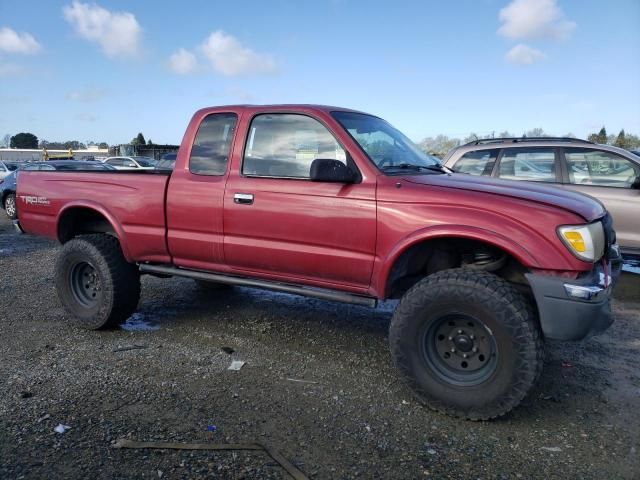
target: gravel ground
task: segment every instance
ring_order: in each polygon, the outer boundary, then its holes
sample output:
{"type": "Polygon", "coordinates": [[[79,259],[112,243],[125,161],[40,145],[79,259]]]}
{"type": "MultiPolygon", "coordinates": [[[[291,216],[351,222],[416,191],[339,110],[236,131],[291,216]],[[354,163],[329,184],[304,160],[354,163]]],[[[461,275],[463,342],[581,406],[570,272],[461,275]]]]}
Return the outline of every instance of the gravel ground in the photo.
{"type": "Polygon", "coordinates": [[[139,310],[120,331],[82,332],[69,325],[53,289],[53,268],[57,245],[43,239],[16,235],[3,215],[0,232],[0,478],[221,478],[238,479],[289,478],[276,462],[262,452],[229,452],[115,449],[116,439],[219,443],[261,442],[277,450],[311,478],[333,479],[348,478],[546,478],[640,478],[640,374],[637,360],[640,353],[640,275],[626,273],[619,290],[623,299],[615,301],[616,323],[606,334],[582,343],[549,343],[545,369],[538,387],[513,413],[498,421],[473,423],[442,416],[419,405],[395,374],[387,349],[387,329],[394,305],[388,302],[376,310],[242,288],[206,293],[189,280],[145,277],[139,310]],[[233,359],[247,362],[239,372],[226,370],[233,359]],[[59,423],[71,427],[65,434],[53,432],[59,423]]]}

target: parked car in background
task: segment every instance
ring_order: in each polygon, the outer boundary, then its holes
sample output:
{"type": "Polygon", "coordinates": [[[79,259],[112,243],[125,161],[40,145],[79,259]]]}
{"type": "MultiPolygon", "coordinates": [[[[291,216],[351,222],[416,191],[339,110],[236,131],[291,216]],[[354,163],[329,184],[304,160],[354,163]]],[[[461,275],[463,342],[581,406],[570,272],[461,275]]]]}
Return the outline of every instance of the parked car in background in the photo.
{"type": "Polygon", "coordinates": [[[17,170],[14,170],[8,175],[0,180],[0,205],[4,209],[7,216],[12,220],[17,218],[16,209],[16,184],[17,170]]]}
{"type": "Polygon", "coordinates": [[[174,170],[175,164],[177,157],[177,153],[167,153],[162,156],[160,160],[156,165],[156,170],[174,170]]]}
{"type": "Polygon", "coordinates": [[[19,164],[15,162],[1,161],[0,162],[0,179],[2,179],[9,175],[12,172],[18,169],[19,164]]]}
{"type": "Polygon", "coordinates": [[[20,170],[29,171],[68,171],[72,170],[79,171],[112,171],[116,170],[113,166],[92,161],[60,160],[48,161],[28,163],[23,166],[20,170]]]}
{"type": "Polygon", "coordinates": [[[118,170],[154,170],[158,161],[153,158],[140,156],[117,156],[115,157],[109,157],[103,161],[104,163],[112,166],[118,170]]]}
{"type": "Polygon", "coordinates": [[[0,179],[0,204],[9,218],[13,220],[17,218],[16,198],[17,184],[17,179],[19,171],[52,171],[56,170],[65,171],[75,170],[84,171],[115,171],[116,169],[112,166],[92,161],[56,160],[58,161],[30,162],[26,162],[22,164],[3,179],[0,179]]]}
{"type": "Polygon", "coordinates": [[[601,201],[612,215],[619,245],[624,258],[640,259],[640,157],[626,150],[612,146],[596,144],[583,140],[571,138],[507,138],[503,139],[487,139],[471,142],[455,149],[445,159],[444,164],[458,173],[489,176],[503,179],[545,183],[569,190],[573,190],[590,195],[601,201]]]}

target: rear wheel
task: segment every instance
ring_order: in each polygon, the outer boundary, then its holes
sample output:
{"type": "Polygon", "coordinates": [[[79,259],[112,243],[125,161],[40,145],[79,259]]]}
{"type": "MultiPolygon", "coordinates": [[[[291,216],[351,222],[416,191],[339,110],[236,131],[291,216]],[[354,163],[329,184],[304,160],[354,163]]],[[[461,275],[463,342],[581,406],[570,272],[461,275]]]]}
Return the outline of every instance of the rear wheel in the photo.
{"type": "Polygon", "coordinates": [[[126,262],[117,239],[107,234],[83,235],[71,240],[62,247],[56,265],[56,288],[61,302],[77,326],[87,329],[96,329],[114,327],[126,320],[136,309],[140,295],[140,279],[137,267],[133,264],[126,262]]]}
{"type": "Polygon", "coordinates": [[[6,214],[8,218],[13,220],[17,219],[17,218],[16,195],[12,193],[7,195],[4,202],[4,206],[6,214]]]}
{"type": "Polygon", "coordinates": [[[394,360],[401,373],[420,400],[432,408],[445,413],[474,420],[485,420],[503,415],[519,404],[535,384],[543,365],[544,349],[538,325],[530,305],[509,283],[490,273],[463,269],[454,269],[436,273],[425,278],[406,293],[395,312],[390,327],[390,345],[394,360]]]}

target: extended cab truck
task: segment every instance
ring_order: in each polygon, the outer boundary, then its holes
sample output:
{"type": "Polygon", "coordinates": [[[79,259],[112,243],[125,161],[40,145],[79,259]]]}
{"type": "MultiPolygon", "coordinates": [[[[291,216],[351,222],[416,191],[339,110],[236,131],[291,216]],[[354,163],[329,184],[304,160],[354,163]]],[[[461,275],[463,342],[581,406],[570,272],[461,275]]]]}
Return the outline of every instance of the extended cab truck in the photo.
{"type": "Polygon", "coordinates": [[[296,105],[244,106],[206,108],[195,113],[182,140],[173,172],[22,172],[18,190],[19,222],[26,232],[55,238],[63,244],[56,265],[56,287],[62,304],[78,326],[93,329],[118,325],[135,311],[140,296],[140,274],[189,277],[199,282],[257,287],[374,307],[382,299],[401,298],[392,319],[389,336],[392,355],[401,374],[421,400],[436,410],[471,419],[488,419],[507,413],[529,393],[543,368],[543,339],[578,340],[602,331],[611,324],[610,293],[620,268],[611,220],[603,206],[591,197],[550,187],[454,174],[420,152],[405,136],[378,117],[340,108],[296,105]]]}

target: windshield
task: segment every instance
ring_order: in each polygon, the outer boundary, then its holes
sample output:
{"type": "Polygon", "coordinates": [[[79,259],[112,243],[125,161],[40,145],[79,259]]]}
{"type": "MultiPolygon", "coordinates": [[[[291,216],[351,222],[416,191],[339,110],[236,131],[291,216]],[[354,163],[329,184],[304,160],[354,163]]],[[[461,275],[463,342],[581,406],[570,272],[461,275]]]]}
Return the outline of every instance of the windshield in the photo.
{"type": "Polygon", "coordinates": [[[429,172],[435,167],[441,168],[439,163],[436,159],[425,154],[402,133],[380,118],[365,114],[351,112],[337,111],[331,114],[354,139],[371,160],[375,163],[378,168],[384,171],[413,168],[417,170],[424,168],[429,172]]]}
{"type": "Polygon", "coordinates": [[[149,157],[143,157],[138,156],[134,157],[131,157],[142,167],[153,167],[158,162],[154,159],[149,157]]]}
{"type": "Polygon", "coordinates": [[[5,165],[8,171],[14,171],[18,169],[18,165],[17,164],[9,163],[5,163],[5,165]]]}

